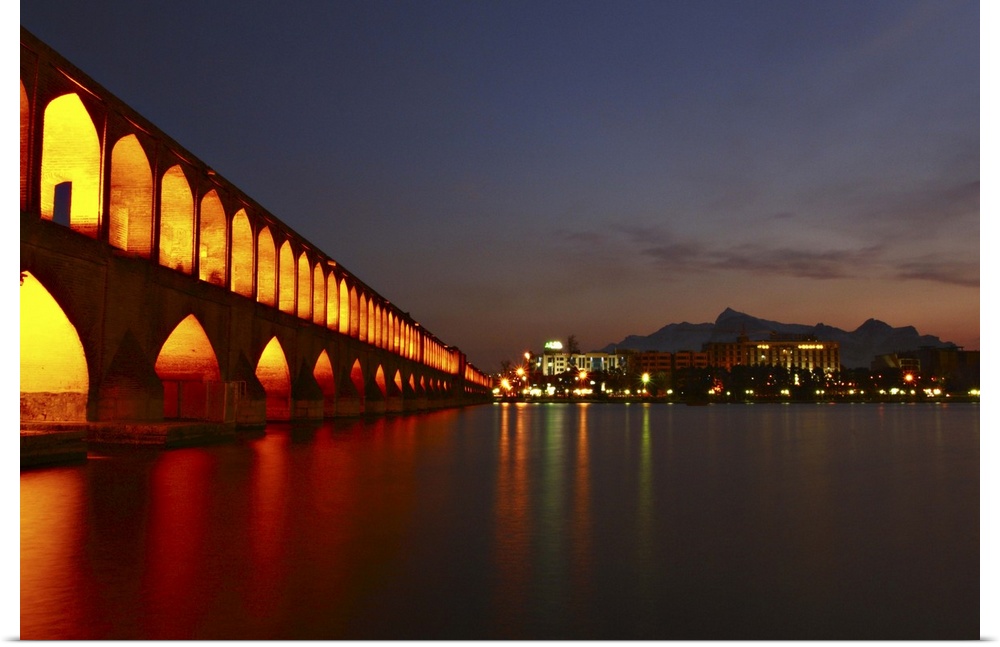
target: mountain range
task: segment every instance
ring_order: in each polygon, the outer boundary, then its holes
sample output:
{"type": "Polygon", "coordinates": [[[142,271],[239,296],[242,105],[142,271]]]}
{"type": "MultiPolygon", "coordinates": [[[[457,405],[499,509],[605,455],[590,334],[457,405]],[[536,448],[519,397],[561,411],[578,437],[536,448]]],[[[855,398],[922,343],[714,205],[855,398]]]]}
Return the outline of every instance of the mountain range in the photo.
{"type": "Polygon", "coordinates": [[[599,350],[612,353],[617,349],[646,350],[673,352],[684,350],[700,351],[706,342],[734,342],[741,333],[753,340],[768,340],[772,332],[780,334],[810,335],[822,341],[837,341],[840,346],[841,364],[848,368],[867,368],[875,357],[879,355],[915,350],[921,347],[952,347],[956,345],[931,335],[920,335],[913,326],[893,327],[872,317],[852,332],[820,323],[813,325],[783,323],[759,318],[727,308],[711,323],[672,323],[647,336],[630,335],[619,342],[610,344],[599,350]]]}

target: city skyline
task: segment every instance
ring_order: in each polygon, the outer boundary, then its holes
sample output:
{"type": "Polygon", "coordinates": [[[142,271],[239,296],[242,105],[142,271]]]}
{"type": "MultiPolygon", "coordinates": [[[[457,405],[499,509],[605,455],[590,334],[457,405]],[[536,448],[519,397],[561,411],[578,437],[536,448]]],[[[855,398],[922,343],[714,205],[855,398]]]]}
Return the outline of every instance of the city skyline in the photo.
{"type": "Polygon", "coordinates": [[[284,7],[279,11],[225,4],[152,7],[102,1],[105,10],[47,1],[21,7],[22,24],[288,224],[488,372],[532,341],[575,335],[585,351],[677,321],[708,322],[726,306],[774,319],[855,328],[870,317],[979,349],[979,6],[975,3],[794,4],[578,3],[571,14],[558,4],[366,3],[284,7]]]}

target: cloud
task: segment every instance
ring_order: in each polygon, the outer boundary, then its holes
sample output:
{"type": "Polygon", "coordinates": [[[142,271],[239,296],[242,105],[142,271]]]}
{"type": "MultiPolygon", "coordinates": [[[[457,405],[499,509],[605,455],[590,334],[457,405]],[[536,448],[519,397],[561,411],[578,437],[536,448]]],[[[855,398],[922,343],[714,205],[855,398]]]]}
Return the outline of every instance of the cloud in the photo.
{"type": "Polygon", "coordinates": [[[871,239],[870,244],[860,247],[820,245],[813,249],[790,246],[787,241],[772,243],[768,240],[728,244],[724,241],[678,236],[666,228],[644,226],[623,225],[600,231],[588,230],[559,232],[558,240],[569,258],[616,258],[623,264],[650,263],[665,276],[731,272],[819,280],[875,278],[886,280],[928,281],[964,287],[977,287],[979,283],[978,262],[961,262],[945,251],[914,257],[911,249],[895,243],[892,236],[871,239]]]}

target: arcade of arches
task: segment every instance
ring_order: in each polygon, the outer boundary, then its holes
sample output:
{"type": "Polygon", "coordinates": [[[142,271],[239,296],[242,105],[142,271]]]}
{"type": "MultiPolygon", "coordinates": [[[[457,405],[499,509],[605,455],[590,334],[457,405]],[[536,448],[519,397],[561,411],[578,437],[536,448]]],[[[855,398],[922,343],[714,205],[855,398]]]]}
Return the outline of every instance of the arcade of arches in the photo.
{"type": "Polygon", "coordinates": [[[21,269],[21,419],[24,424],[191,421],[243,424],[378,411],[382,400],[404,409],[459,405],[467,398],[489,397],[490,378],[468,363],[459,349],[447,345],[213,171],[22,28],[20,139],[21,269]]]}

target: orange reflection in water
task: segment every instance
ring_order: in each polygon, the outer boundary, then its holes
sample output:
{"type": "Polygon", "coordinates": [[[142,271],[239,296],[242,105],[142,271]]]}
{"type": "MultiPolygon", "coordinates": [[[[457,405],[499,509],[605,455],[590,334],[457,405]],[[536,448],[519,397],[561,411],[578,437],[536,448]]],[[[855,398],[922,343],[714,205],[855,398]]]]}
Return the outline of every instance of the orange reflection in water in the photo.
{"type": "Polygon", "coordinates": [[[530,551],[531,527],[529,515],[529,481],[527,471],[527,444],[528,424],[521,409],[516,409],[516,418],[512,428],[510,417],[512,405],[500,404],[500,448],[497,478],[495,561],[499,578],[494,607],[497,618],[524,617],[531,575],[530,551]]]}
{"type": "Polygon", "coordinates": [[[152,492],[147,554],[148,563],[143,584],[148,596],[145,621],[145,636],[156,639],[185,639],[193,636],[204,615],[209,612],[207,605],[218,584],[205,570],[208,520],[210,492],[209,484],[212,479],[214,462],[211,454],[193,451],[166,453],[153,470],[151,480],[152,492]]]}
{"type": "Polygon", "coordinates": [[[579,419],[577,438],[573,488],[574,492],[571,536],[572,540],[572,574],[574,585],[573,596],[589,598],[592,593],[592,523],[590,505],[590,486],[588,431],[588,404],[578,405],[579,419]]]}
{"type": "Polygon", "coordinates": [[[83,477],[79,471],[67,469],[24,474],[21,478],[20,499],[20,572],[21,639],[70,639],[80,636],[79,627],[86,619],[85,601],[77,593],[83,589],[81,570],[75,566],[79,558],[78,552],[85,539],[85,502],[83,477]]]}

